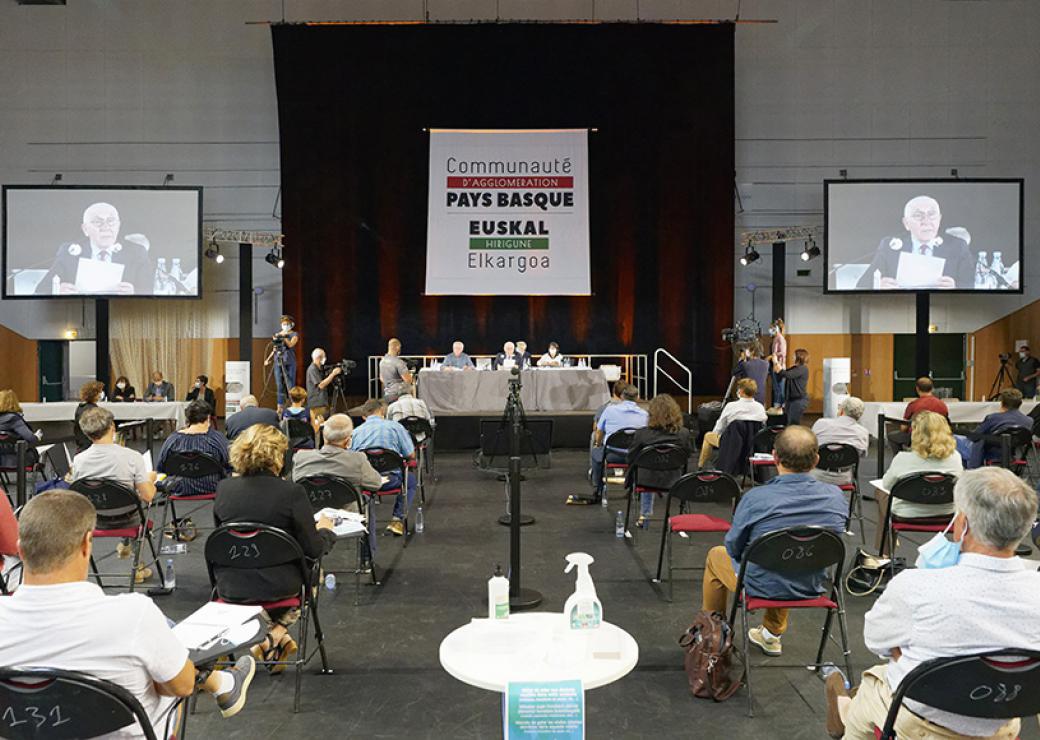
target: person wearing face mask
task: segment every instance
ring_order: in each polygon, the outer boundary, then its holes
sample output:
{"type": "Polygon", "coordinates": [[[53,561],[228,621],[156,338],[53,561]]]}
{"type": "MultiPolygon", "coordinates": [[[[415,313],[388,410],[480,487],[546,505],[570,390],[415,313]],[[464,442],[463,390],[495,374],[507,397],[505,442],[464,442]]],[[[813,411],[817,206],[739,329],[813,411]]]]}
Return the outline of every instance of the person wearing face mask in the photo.
{"type": "MultiPolygon", "coordinates": [[[[766,359],[782,368],[786,367],[787,353],[787,343],[784,334],[785,325],[782,318],[778,318],[769,326],[769,333],[772,338],[770,356],[766,359]]],[[[770,375],[772,386],[772,406],[778,410],[784,405],[785,397],[785,380],[778,370],[770,369],[770,375]]]]}
{"type": "Polygon", "coordinates": [[[1040,359],[1031,355],[1030,348],[1026,345],[1022,345],[1018,351],[1018,358],[1016,362],[1017,380],[1015,386],[1025,398],[1034,398],[1037,393],[1037,379],[1040,375],[1040,359]]]}
{"type": "Polygon", "coordinates": [[[187,395],[186,401],[191,402],[200,399],[204,400],[211,410],[216,408],[215,395],[213,390],[208,387],[208,376],[201,374],[194,380],[194,385],[187,395]]]}
{"type": "Polygon", "coordinates": [[[152,375],[152,381],[146,389],[145,396],[145,401],[166,401],[174,399],[174,386],[170,383],[164,380],[162,372],[155,370],[152,375]]]}
{"type": "Polygon", "coordinates": [[[274,372],[277,390],[277,402],[279,415],[285,406],[289,388],[296,386],[296,377],[297,373],[295,349],[299,338],[298,333],[294,329],[294,322],[291,316],[283,314],[280,318],[280,330],[272,337],[273,347],[264,362],[265,366],[274,363],[274,372]]]}
{"type": "MultiPolygon", "coordinates": [[[[953,488],[956,512],[951,525],[952,541],[940,535],[921,552],[917,568],[904,570],[893,578],[864,619],[864,641],[869,651],[889,659],[865,671],[853,698],[845,687],[847,679],[836,667],[824,667],[828,734],[850,740],[875,739],[875,727],[883,727],[894,693],[909,672],[927,660],[1006,650],[1040,650],[1040,574],[1014,554],[1017,546],[1029,532],[1037,516],[1037,495],[1026,483],[1007,470],[991,467],[965,472],[953,488]]],[[[899,738],[1017,738],[1021,721],[966,717],[907,699],[894,725],[899,738]]]]}
{"type": "Polygon", "coordinates": [[[547,352],[540,357],[537,362],[538,367],[562,367],[563,362],[563,358],[559,351],[559,345],[554,341],[549,344],[547,352]]]}
{"type": "Polygon", "coordinates": [[[135,390],[126,376],[119,376],[114,385],[111,395],[112,402],[132,402],[136,400],[135,390]]]}

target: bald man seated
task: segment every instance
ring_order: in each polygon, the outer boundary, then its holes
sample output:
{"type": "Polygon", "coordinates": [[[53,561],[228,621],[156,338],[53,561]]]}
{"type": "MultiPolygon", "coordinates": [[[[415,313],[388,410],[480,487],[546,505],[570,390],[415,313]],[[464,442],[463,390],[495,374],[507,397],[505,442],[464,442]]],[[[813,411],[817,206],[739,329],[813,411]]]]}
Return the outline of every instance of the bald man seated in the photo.
{"type": "Polygon", "coordinates": [[[875,272],[879,275],[881,289],[911,288],[974,289],[974,261],[967,242],[963,239],[941,230],[942,215],[939,203],[930,196],[920,194],[905,203],[902,221],[906,233],[896,236],[885,236],[880,242],[873,260],[857,284],[857,288],[874,288],[875,272]],[[941,277],[934,284],[925,279],[908,281],[906,273],[902,277],[902,283],[898,280],[900,256],[905,253],[934,257],[944,260],[941,277]]]}

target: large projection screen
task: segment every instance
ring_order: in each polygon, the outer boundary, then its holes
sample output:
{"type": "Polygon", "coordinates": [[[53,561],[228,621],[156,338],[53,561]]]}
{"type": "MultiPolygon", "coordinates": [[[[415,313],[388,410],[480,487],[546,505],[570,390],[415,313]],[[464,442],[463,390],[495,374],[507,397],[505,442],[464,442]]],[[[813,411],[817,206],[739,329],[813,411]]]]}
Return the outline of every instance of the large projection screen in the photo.
{"type": "Polygon", "coordinates": [[[901,292],[945,292],[1022,293],[1023,266],[1023,180],[1017,179],[939,180],[825,180],[825,293],[901,292]]]}
{"type": "Polygon", "coordinates": [[[197,187],[132,187],[76,186],[66,187],[9,185],[3,187],[3,298],[124,297],[198,298],[201,293],[201,235],[202,189],[197,187]]]}

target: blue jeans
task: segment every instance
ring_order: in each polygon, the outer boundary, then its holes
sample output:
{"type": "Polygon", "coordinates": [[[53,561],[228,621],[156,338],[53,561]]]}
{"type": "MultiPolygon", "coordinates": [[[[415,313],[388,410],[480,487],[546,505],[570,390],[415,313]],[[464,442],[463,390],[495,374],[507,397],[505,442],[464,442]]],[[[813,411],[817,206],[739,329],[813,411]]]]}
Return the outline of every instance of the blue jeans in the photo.
{"type": "Polygon", "coordinates": [[[285,406],[288,395],[288,390],[294,386],[296,382],[297,369],[294,355],[289,355],[291,361],[280,362],[277,353],[274,360],[274,368],[277,392],[277,403],[281,406],[285,406]]]}
{"type": "MultiPolygon", "coordinates": [[[[403,520],[406,512],[404,494],[399,494],[395,499],[395,504],[393,512],[393,518],[403,520]]],[[[401,475],[399,471],[394,471],[387,474],[389,481],[379,490],[391,490],[395,488],[399,488],[401,484],[401,475]]],[[[407,498],[407,505],[409,511],[414,498],[417,475],[408,475],[407,498]]]]}
{"type": "Polygon", "coordinates": [[[603,478],[605,465],[607,462],[616,463],[622,463],[626,461],[627,457],[627,451],[623,451],[602,447],[595,447],[590,450],[590,462],[592,470],[592,484],[597,498],[602,495],[604,487],[603,478]]]}
{"type": "Polygon", "coordinates": [[[775,372],[771,370],[770,375],[772,382],[772,405],[778,407],[783,407],[785,396],[784,392],[785,388],[785,379],[775,372]]]}
{"type": "Polygon", "coordinates": [[[653,512],[653,505],[656,494],[652,492],[644,492],[640,494],[640,516],[645,517],[650,517],[653,512]]]}

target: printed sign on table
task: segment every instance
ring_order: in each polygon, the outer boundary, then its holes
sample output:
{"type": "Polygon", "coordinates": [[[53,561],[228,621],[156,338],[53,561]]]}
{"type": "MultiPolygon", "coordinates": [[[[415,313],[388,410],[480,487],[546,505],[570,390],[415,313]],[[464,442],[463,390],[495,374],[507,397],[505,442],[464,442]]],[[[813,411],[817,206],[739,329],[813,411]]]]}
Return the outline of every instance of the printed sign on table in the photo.
{"type": "Polygon", "coordinates": [[[567,680],[552,682],[510,682],[504,695],[504,740],[584,740],[584,692],[581,680],[567,680]]]}

